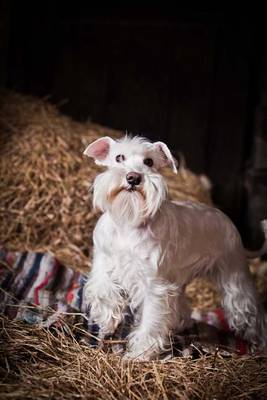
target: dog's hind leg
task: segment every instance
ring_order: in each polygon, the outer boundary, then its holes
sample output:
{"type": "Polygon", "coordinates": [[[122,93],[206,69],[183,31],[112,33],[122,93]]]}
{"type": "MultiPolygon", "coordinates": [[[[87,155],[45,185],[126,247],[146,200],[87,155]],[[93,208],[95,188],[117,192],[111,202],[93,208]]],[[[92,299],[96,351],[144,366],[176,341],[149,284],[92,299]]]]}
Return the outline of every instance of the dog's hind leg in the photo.
{"type": "Polygon", "coordinates": [[[230,260],[224,260],[217,269],[216,274],[214,277],[218,287],[222,295],[222,303],[229,326],[232,329],[250,343],[252,350],[260,350],[264,348],[266,344],[266,328],[265,317],[258,298],[256,288],[247,268],[246,261],[243,257],[234,257],[230,260]]]}

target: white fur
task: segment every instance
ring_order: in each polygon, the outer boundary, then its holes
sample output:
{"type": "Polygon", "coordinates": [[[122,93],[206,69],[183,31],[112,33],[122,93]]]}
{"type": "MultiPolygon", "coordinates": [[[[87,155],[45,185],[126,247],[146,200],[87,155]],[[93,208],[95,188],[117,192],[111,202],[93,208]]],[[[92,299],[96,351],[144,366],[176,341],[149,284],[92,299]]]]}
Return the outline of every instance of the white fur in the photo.
{"type": "Polygon", "coordinates": [[[190,312],[184,293],[186,285],[196,277],[206,277],[215,282],[222,294],[223,304],[230,326],[239,334],[243,335],[254,346],[264,347],[265,331],[263,315],[260,311],[255,289],[248,272],[245,254],[239,234],[229,219],[217,209],[193,202],[172,202],[168,200],[166,185],[160,171],[161,167],[170,165],[176,173],[176,162],[166,145],[161,142],[151,143],[139,137],[130,138],[126,137],[118,141],[107,138],[100,139],[87,147],[85,154],[94,158],[97,163],[107,166],[107,170],[96,178],[94,184],[94,205],[103,212],[94,230],[94,251],[93,266],[85,286],[85,300],[91,307],[91,316],[100,327],[101,337],[113,333],[121,320],[125,306],[129,303],[136,315],[136,326],[129,336],[127,357],[147,360],[156,356],[169,345],[170,332],[183,329],[190,324],[190,312]],[[136,191],[130,191],[126,178],[127,172],[139,172],[143,179],[136,191]],[[155,161],[152,167],[146,166],[143,161],[148,157],[155,161]],[[117,155],[123,155],[125,159],[119,163],[115,160],[117,155]]]}

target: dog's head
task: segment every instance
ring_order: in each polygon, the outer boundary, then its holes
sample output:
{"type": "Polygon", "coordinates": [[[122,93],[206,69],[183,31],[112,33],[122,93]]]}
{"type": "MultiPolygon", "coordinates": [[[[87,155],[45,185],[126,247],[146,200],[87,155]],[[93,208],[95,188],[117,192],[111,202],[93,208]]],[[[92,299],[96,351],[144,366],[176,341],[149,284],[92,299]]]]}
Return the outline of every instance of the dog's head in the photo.
{"type": "Polygon", "coordinates": [[[160,171],[164,166],[170,166],[176,174],[177,172],[177,162],[172,155],[166,144],[159,142],[152,143],[145,139],[140,137],[130,137],[126,136],[118,140],[114,140],[109,137],[100,138],[89,145],[84,152],[85,155],[94,158],[96,164],[106,166],[107,170],[96,177],[94,184],[94,206],[103,211],[107,211],[111,214],[113,219],[120,223],[125,223],[136,226],[143,224],[148,218],[152,218],[156,213],[167,196],[167,188],[160,171]]]}

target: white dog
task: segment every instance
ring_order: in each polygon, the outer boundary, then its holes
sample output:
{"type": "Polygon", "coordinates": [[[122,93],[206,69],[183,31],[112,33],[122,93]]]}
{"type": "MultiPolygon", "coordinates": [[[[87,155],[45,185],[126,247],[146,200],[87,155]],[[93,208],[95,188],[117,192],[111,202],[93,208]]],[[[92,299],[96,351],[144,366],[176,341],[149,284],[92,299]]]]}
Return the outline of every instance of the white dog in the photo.
{"type": "MultiPolygon", "coordinates": [[[[97,176],[94,183],[94,206],[103,212],[94,230],[94,251],[93,266],[84,290],[86,304],[90,304],[91,316],[100,327],[101,337],[114,332],[122,318],[125,305],[129,304],[132,310],[137,311],[136,327],[129,336],[127,357],[147,360],[155,357],[168,345],[171,332],[183,329],[190,324],[190,312],[184,293],[186,285],[195,277],[206,277],[212,280],[221,292],[224,309],[230,326],[255,346],[263,346],[265,339],[264,315],[260,312],[255,289],[247,268],[246,254],[237,231],[229,219],[217,209],[189,201],[175,202],[168,200],[166,183],[159,171],[162,167],[170,166],[176,174],[176,161],[165,144],[161,142],[152,143],[140,137],[126,137],[116,141],[108,137],[99,138],[87,147],[84,154],[95,159],[95,163],[108,167],[106,171],[97,176]]],[[[266,241],[260,253],[267,251],[266,241]]]]}

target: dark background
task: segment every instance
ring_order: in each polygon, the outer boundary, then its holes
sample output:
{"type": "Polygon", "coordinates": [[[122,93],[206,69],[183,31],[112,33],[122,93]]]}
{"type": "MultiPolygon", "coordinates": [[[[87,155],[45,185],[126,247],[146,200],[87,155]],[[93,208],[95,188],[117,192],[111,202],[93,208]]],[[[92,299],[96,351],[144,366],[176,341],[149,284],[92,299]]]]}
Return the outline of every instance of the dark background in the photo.
{"type": "Polygon", "coordinates": [[[246,246],[254,249],[263,241],[258,221],[267,217],[267,31],[264,11],[258,8],[240,6],[238,10],[222,8],[210,8],[181,5],[175,8],[167,5],[131,6],[124,3],[109,5],[89,2],[15,1],[0,0],[0,84],[4,87],[39,96],[49,95],[53,103],[62,102],[61,110],[81,121],[90,120],[101,124],[164,141],[176,152],[181,151],[185,156],[188,167],[195,172],[208,174],[213,183],[213,196],[215,203],[233,219],[240,231],[246,246]]]}

